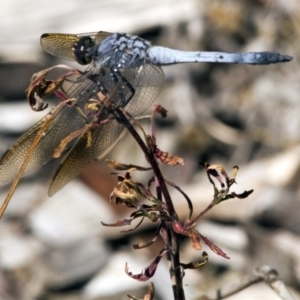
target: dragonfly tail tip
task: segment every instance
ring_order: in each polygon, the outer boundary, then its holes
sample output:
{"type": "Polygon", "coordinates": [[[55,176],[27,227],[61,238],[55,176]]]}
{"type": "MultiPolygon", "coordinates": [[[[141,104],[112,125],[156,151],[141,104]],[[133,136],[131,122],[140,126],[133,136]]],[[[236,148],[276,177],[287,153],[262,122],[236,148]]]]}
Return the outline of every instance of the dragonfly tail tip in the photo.
{"type": "Polygon", "coordinates": [[[288,55],[281,55],[281,62],[288,62],[294,59],[293,58],[293,57],[288,55]]]}

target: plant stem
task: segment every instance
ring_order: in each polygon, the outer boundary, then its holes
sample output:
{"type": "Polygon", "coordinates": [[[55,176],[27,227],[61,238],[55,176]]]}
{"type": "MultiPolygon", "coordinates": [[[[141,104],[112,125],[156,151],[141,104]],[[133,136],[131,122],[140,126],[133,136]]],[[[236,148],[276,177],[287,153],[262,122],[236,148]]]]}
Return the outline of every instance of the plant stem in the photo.
{"type": "Polygon", "coordinates": [[[168,209],[169,214],[172,219],[174,219],[178,220],[178,216],[174,208],[168,189],[161,172],[159,168],[155,158],[152,152],[148,148],[145,143],[124,114],[121,110],[117,109],[115,111],[117,121],[125,126],[127,129],[131,134],[138,144],[144,153],[153,170],[154,173],[158,181],[168,209]]]}
{"type": "MultiPolygon", "coordinates": [[[[153,153],[147,146],[130,122],[121,110],[117,109],[116,108],[115,113],[116,120],[120,123],[124,125],[136,141],[144,153],[153,170],[154,173],[162,194],[165,200],[170,218],[173,220],[178,220],[178,216],[176,212],[165,181],[153,153]]],[[[174,297],[175,300],[185,300],[184,290],[183,289],[182,276],[180,264],[180,239],[177,233],[176,234],[171,226],[167,226],[168,233],[169,239],[168,237],[167,247],[171,250],[168,254],[168,259],[171,264],[170,274],[171,278],[174,297]]]]}

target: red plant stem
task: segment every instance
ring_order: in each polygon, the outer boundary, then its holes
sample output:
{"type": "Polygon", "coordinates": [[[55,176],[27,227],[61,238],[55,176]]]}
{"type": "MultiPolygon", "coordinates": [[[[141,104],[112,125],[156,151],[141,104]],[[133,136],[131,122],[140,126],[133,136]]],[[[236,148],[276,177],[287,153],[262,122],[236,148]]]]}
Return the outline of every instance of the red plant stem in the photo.
{"type": "Polygon", "coordinates": [[[127,129],[131,134],[138,144],[144,153],[153,170],[154,173],[158,181],[168,209],[169,214],[172,219],[178,220],[178,216],[174,208],[167,186],[153,154],[148,148],[145,143],[141,138],[132,125],[128,120],[122,111],[116,108],[115,112],[117,121],[125,126],[127,129]]]}
{"type": "Polygon", "coordinates": [[[200,217],[201,217],[216,205],[212,202],[208,205],[208,207],[206,208],[195,217],[188,222],[191,224],[195,223],[200,217]]]}
{"type": "MultiPolygon", "coordinates": [[[[145,143],[121,110],[117,109],[116,108],[115,113],[116,120],[120,123],[124,125],[136,141],[144,153],[153,170],[155,177],[155,181],[158,194],[162,193],[163,194],[168,211],[169,215],[172,220],[178,220],[178,216],[173,205],[166,183],[159,168],[156,160],[150,148],[149,150],[145,143]]],[[[174,231],[170,225],[168,228],[169,241],[167,247],[173,251],[167,253],[169,262],[171,263],[171,268],[170,272],[174,297],[175,300],[185,300],[182,278],[183,277],[181,272],[180,263],[180,255],[179,251],[180,245],[180,237],[174,231]]]]}

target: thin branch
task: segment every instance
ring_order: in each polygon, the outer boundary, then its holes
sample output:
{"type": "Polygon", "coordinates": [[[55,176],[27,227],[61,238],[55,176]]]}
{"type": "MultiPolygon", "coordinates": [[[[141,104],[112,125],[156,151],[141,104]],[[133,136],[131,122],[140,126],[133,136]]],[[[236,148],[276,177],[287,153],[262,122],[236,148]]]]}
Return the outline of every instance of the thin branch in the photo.
{"type": "Polygon", "coordinates": [[[136,141],[144,153],[146,157],[152,168],[155,175],[156,176],[160,186],[171,218],[178,220],[178,217],[174,208],[168,189],[161,172],[159,168],[155,158],[153,154],[148,148],[145,143],[124,114],[120,109],[116,109],[115,111],[116,119],[118,122],[124,125],[136,141]]]}
{"type": "Polygon", "coordinates": [[[264,282],[274,290],[281,299],[286,300],[296,300],[290,293],[284,283],[279,279],[277,271],[269,266],[265,265],[255,269],[253,273],[238,279],[238,280],[222,287],[222,288],[218,289],[200,297],[199,300],[218,300],[223,299],[236,293],[241,291],[254,284],[260,282],[264,282]]]}
{"type": "MultiPolygon", "coordinates": [[[[116,120],[120,123],[124,125],[136,141],[144,153],[146,157],[152,168],[155,175],[156,187],[159,187],[158,194],[162,193],[167,207],[170,218],[174,220],[178,220],[178,216],[173,205],[167,186],[154,155],[152,151],[148,149],[147,145],[145,143],[137,132],[133,126],[124,114],[120,109],[116,109],[115,114],[116,120]]],[[[179,251],[180,245],[180,237],[176,234],[171,226],[167,226],[168,236],[167,247],[172,250],[172,255],[167,252],[168,260],[171,264],[170,269],[171,278],[173,289],[174,299],[179,300],[185,300],[182,278],[182,269],[180,265],[180,255],[179,251]]]]}

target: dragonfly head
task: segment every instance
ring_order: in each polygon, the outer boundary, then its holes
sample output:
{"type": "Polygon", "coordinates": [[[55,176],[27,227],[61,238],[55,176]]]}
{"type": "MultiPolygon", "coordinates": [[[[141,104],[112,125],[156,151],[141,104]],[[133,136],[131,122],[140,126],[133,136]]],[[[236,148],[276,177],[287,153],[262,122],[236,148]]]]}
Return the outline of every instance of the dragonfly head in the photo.
{"type": "Polygon", "coordinates": [[[91,37],[85,36],[83,36],[75,43],[73,49],[76,60],[79,64],[84,65],[90,64],[92,61],[94,51],[95,47],[94,48],[95,44],[91,37]]]}

